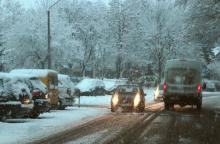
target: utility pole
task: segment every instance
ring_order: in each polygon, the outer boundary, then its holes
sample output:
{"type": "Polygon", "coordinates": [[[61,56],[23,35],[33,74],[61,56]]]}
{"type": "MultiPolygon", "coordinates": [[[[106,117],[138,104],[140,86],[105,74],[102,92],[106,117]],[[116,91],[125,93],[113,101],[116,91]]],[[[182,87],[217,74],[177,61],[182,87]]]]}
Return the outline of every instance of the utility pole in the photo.
{"type": "Polygon", "coordinates": [[[48,21],[47,20],[48,24],[48,69],[51,69],[51,40],[50,27],[50,10],[47,11],[48,21]]]}
{"type": "Polygon", "coordinates": [[[47,17],[48,21],[47,19],[48,33],[48,56],[47,54],[48,60],[48,69],[51,69],[52,67],[51,52],[51,37],[50,22],[50,9],[54,6],[59,2],[62,0],[58,0],[50,6],[47,11],[47,17]]]}

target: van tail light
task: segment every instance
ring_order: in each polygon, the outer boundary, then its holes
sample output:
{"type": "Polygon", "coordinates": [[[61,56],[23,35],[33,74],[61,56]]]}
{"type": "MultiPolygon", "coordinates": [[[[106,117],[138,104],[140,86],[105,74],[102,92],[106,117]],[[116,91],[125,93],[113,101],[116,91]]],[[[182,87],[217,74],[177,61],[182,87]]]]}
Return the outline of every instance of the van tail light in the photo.
{"type": "Polygon", "coordinates": [[[202,92],[202,85],[199,83],[197,89],[199,94],[200,93],[202,92]]]}
{"type": "Polygon", "coordinates": [[[168,84],[164,83],[163,88],[164,93],[166,93],[167,89],[167,85],[168,84]]]}

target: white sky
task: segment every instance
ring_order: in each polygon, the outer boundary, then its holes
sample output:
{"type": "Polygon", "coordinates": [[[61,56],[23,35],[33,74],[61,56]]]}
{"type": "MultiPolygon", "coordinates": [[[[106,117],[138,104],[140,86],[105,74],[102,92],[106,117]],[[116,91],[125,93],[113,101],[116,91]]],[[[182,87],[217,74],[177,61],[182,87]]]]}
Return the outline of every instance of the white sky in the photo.
{"type": "MultiPolygon", "coordinates": [[[[23,7],[27,9],[29,8],[33,8],[35,6],[36,2],[36,0],[15,0],[19,2],[20,2],[23,7]]],[[[102,1],[106,3],[107,5],[109,0],[89,0],[92,1],[102,1]]],[[[55,2],[57,1],[55,0],[51,0],[55,2]]]]}

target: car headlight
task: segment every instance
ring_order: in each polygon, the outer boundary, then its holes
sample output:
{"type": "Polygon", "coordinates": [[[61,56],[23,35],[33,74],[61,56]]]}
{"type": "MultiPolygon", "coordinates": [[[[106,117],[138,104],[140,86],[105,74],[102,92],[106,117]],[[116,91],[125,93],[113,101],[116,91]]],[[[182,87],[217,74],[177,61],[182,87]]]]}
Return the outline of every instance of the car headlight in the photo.
{"type": "Polygon", "coordinates": [[[48,93],[45,95],[45,99],[48,99],[49,98],[48,93]]]}
{"type": "Polygon", "coordinates": [[[141,100],[140,94],[138,93],[137,93],[134,99],[134,107],[137,107],[139,104],[141,100]]]}
{"type": "Polygon", "coordinates": [[[26,99],[22,102],[25,104],[29,104],[30,103],[30,99],[26,99]]]}
{"type": "Polygon", "coordinates": [[[112,102],[114,106],[117,105],[119,100],[118,95],[116,92],[113,96],[112,101],[112,102]]]}

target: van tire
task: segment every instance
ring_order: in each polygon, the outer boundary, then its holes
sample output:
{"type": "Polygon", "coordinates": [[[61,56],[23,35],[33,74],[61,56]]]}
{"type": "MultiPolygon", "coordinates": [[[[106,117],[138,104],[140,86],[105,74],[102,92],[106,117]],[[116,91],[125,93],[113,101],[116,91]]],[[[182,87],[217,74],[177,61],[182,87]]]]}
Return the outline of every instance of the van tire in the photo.
{"type": "Polygon", "coordinates": [[[197,110],[201,110],[202,106],[201,102],[198,102],[197,105],[197,110]]]}

